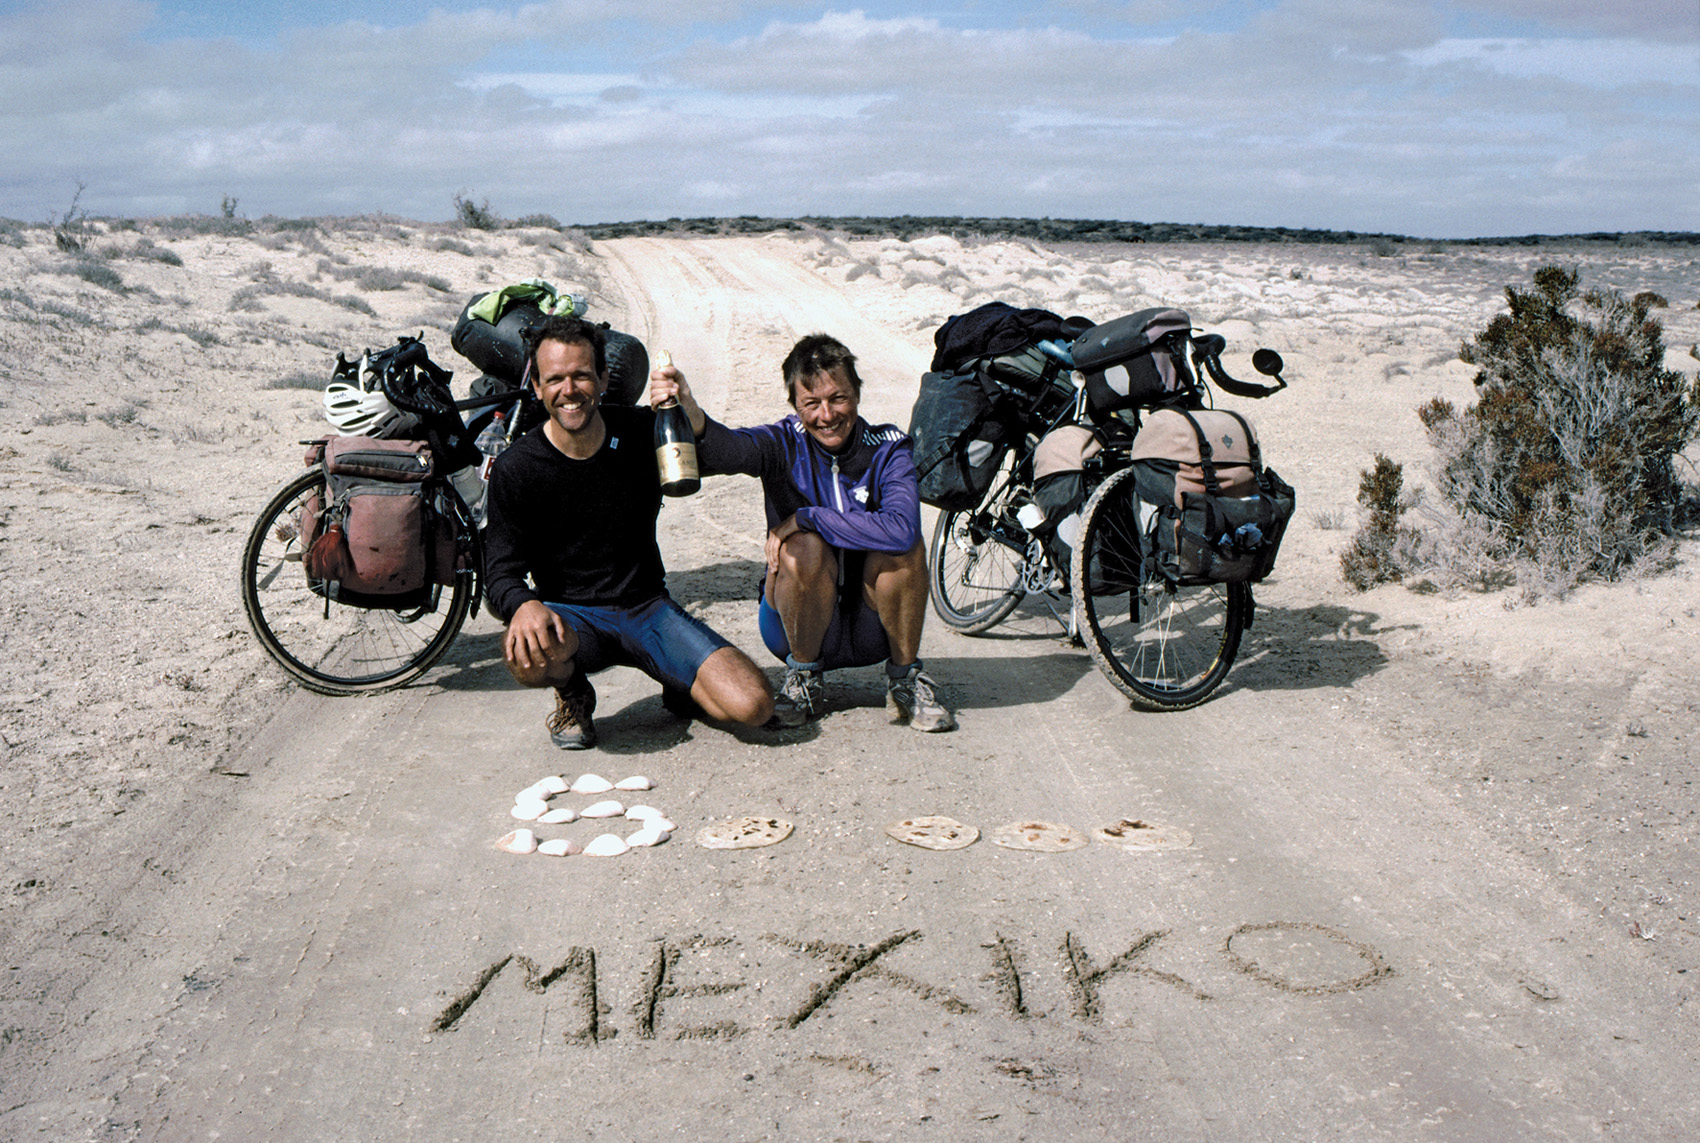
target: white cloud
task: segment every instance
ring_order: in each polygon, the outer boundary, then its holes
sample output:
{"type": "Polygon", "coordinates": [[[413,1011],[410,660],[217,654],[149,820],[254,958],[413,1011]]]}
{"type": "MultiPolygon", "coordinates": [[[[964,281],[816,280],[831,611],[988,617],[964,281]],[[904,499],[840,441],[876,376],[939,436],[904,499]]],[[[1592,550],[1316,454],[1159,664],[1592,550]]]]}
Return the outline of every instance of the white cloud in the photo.
{"type": "Polygon", "coordinates": [[[1618,88],[1656,82],[1681,87],[1700,87],[1700,48],[1690,45],[1623,39],[1549,39],[1545,40],[1475,39],[1445,39],[1404,54],[1412,62],[1425,67],[1466,64],[1502,75],[1525,79],[1547,77],[1596,88],[1618,88]]]}
{"type": "MultiPolygon", "coordinates": [[[[1448,31],[1457,10],[1410,0],[1233,0],[1208,7],[1210,25],[1183,26],[1187,11],[1162,1],[1145,12],[1183,23],[1154,29],[1096,18],[1067,23],[1076,12],[993,5],[924,17],[817,9],[788,20],[779,9],[723,4],[690,10],[689,20],[745,20],[736,35],[710,24],[679,24],[681,10],[660,0],[582,0],[488,11],[438,11],[382,30],[362,23],[295,29],[268,44],[144,39],[151,8],[127,0],[70,1],[0,18],[0,148],[9,156],[0,213],[38,219],[83,180],[90,209],[111,213],[214,208],[223,194],[236,194],[248,210],[283,214],[377,210],[447,217],[452,193],[463,188],[514,216],[543,210],[567,221],[668,217],[679,213],[973,213],[1258,223],[1442,235],[1595,229],[1700,229],[1700,157],[1672,140],[1694,138],[1697,67],[1682,37],[1619,28],[1611,38],[1589,38],[1581,6],[1546,3],[1563,35],[1541,36],[1526,15],[1516,37],[1463,37],[1448,31]]],[[[1487,20],[1505,14],[1482,0],[1468,10],[1487,20]]]]}

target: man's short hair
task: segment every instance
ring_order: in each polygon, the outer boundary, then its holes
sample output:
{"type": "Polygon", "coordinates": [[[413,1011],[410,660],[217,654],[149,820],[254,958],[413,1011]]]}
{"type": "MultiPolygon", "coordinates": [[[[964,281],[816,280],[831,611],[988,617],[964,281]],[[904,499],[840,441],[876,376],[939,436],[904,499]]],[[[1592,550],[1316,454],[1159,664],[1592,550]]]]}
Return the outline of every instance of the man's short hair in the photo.
{"type": "Polygon", "coordinates": [[[552,340],[570,344],[577,343],[589,345],[593,350],[595,370],[599,378],[606,374],[605,332],[602,327],[578,317],[558,314],[547,317],[541,325],[532,327],[527,334],[529,370],[534,383],[539,373],[536,357],[538,349],[543,342],[552,340]]]}
{"type": "Polygon", "coordinates": [[[796,407],[796,383],[842,366],[858,400],[861,394],[862,383],[855,367],[855,357],[840,341],[821,332],[802,337],[793,347],[781,366],[789,402],[796,407]]]}

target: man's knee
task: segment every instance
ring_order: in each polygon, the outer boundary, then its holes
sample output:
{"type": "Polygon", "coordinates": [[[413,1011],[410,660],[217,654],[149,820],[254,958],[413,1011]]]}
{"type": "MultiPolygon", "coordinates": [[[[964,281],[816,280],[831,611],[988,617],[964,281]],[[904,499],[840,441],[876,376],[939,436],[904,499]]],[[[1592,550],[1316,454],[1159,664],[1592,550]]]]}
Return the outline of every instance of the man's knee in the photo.
{"type": "Polygon", "coordinates": [[[711,654],[699,668],[692,690],[692,696],[713,718],[754,726],[763,725],[773,714],[773,697],[765,676],[746,655],[732,647],[723,647],[711,654]]]}
{"type": "Polygon", "coordinates": [[[577,635],[569,628],[564,640],[550,638],[540,653],[533,651],[529,662],[523,663],[515,659],[516,650],[511,640],[504,640],[504,663],[513,679],[522,686],[536,688],[561,684],[570,679],[573,669],[572,661],[578,647],[577,635]]]}

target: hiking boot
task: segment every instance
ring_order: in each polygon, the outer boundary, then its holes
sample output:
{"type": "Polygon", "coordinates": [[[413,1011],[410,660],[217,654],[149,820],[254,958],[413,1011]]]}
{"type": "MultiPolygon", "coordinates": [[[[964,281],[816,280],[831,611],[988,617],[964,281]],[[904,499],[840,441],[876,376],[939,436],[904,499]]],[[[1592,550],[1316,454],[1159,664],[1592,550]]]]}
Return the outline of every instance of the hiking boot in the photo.
{"type": "Polygon", "coordinates": [[[954,715],[939,701],[933,681],[922,672],[921,664],[916,662],[903,675],[894,677],[888,673],[887,705],[889,710],[908,722],[913,729],[925,732],[939,732],[953,730],[958,726],[954,715]]]}
{"type": "Polygon", "coordinates": [[[586,749],[594,745],[597,737],[592,717],[596,704],[596,693],[590,681],[581,674],[575,674],[574,679],[564,687],[556,688],[556,708],[546,721],[554,746],[568,750],[586,749]]]}
{"type": "Polygon", "coordinates": [[[774,700],[774,713],[767,725],[771,728],[788,729],[799,727],[820,715],[823,702],[824,673],[811,665],[798,665],[788,658],[785,678],[774,700]]]}

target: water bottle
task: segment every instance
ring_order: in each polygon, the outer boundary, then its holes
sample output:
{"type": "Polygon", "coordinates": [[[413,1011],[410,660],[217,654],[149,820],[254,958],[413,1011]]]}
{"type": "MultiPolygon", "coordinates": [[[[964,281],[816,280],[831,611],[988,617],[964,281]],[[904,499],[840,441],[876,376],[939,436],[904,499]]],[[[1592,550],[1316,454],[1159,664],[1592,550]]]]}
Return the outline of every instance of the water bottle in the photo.
{"type": "Polygon", "coordinates": [[[483,481],[488,482],[491,467],[495,459],[505,450],[508,444],[505,413],[497,411],[490,422],[478,436],[475,443],[483,458],[479,470],[479,475],[483,481]]]}

